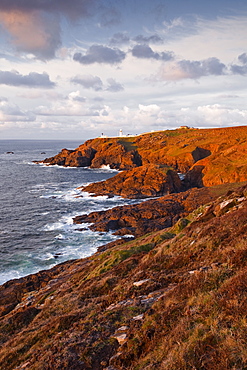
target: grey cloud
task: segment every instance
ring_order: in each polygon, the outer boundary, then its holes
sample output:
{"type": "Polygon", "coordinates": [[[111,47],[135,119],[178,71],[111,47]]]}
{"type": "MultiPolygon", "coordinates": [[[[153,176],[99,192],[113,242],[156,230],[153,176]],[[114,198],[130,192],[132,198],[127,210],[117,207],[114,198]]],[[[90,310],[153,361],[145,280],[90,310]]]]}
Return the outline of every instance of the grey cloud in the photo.
{"type": "Polygon", "coordinates": [[[108,110],[103,110],[101,113],[102,116],[107,116],[110,114],[106,111],[108,110]]]}
{"type": "Polygon", "coordinates": [[[130,40],[129,36],[127,34],[123,33],[117,33],[115,34],[114,34],[110,41],[110,44],[113,45],[120,45],[127,44],[130,40]]]}
{"type": "Polygon", "coordinates": [[[108,86],[104,87],[104,85],[102,81],[98,76],[87,75],[84,75],[80,76],[76,76],[70,80],[72,83],[79,84],[85,88],[88,89],[92,89],[96,91],[101,91],[103,90],[113,92],[118,92],[124,90],[123,86],[114,79],[112,78],[107,79],[108,86]]]}
{"type": "Polygon", "coordinates": [[[107,78],[108,86],[106,90],[112,92],[119,92],[124,90],[124,87],[122,85],[112,78],[109,78],[108,80],[107,78]]]}
{"type": "Polygon", "coordinates": [[[71,79],[71,82],[82,85],[85,88],[89,89],[91,88],[95,90],[96,91],[102,90],[103,84],[101,79],[97,76],[88,75],[85,75],[81,76],[75,76],[75,77],[71,79]]]}
{"type": "Polygon", "coordinates": [[[138,42],[136,43],[143,44],[155,43],[157,44],[159,43],[163,43],[163,39],[159,36],[155,34],[147,37],[142,35],[139,35],[135,37],[132,39],[125,33],[123,33],[119,32],[119,33],[114,34],[110,40],[110,44],[113,45],[122,45],[127,44],[131,41],[138,42]]]}
{"type": "Polygon", "coordinates": [[[247,64],[247,54],[246,53],[242,53],[244,54],[241,54],[238,58],[239,61],[244,64],[247,64]]]}
{"type": "Polygon", "coordinates": [[[72,100],[74,101],[83,103],[86,102],[86,98],[85,97],[75,96],[75,98],[74,96],[72,100]]]}
{"type": "Polygon", "coordinates": [[[4,120],[11,121],[13,122],[19,120],[27,122],[28,121],[32,121],[35,119],[35,115],[31,112],[26,111],[22,111],[16,104],[10,103],[7,99],[3,98],[2,102],[0,97],[0,103],[4,103],[2,104],[0,104],[0,110],[4,115],[4,120]]]}
{"type": "Polygon", "coordinates": [[[133,56],[144,59],[154,59],[158,60],[167,61],[171,60],[174,58],[172,52],[164,52],[160,53],[154,52],[150,46],[143,44],[145,45],[136,45],[131,51],[133,56]]]}
{"type": "Polygon", "coordinates": [[[135,41],[139,43],[145,43],[143,44],[154,43],[162,43],[163,41],[163,39],[159,36],[155,34],[156,35],[152,35],[148,37],[142,36],[144,35],[139,35],[132,39],[135,41]]]}
{"type": "Polygon", "coordinates": [[[98,96],[93,99],[93,100],[97,102],[103,102],[105,99],[102,97],[98,97],[98,96]]]}
{"type": "Polygon", "coordinates": [[[226,72],[226,68],[225,64],[221,63],[218,59],[213,57],[202,61],[195,61],[183,60],[178,62],[178,64],[181,69],[186,75],[187,78],[198,78],[203,76],[212,75],[224,75],[226,72]]]}
{"type": "Polygon", "coordinates": [[[116,64],[121,63],[125,58],[126,54],[122,51],[119,49],[115,48],[111,48],[101,45],[92,45],[88,50],[86,54],[84,55],[81,53],[75,53],[73,58],[74,60],[79,62],[79,63],[87,65],[95,63],[116,64]]]}
{"type": "Polygon", "coordinates": [[[75,17],[88,16],[92,14],[94,6],[96,2],[95,0],[69,0],[71,1],[65,0],[27,0],[1,0],[0,5],[0,11],[11,11],[16,10],[28,12],[37,11],[41,11],[59,13],[71,17],[75,17]]]}
{"type": "Polygon", "coordinates": [[[242,66],[236,65],[232,65],[231,67],[231,71],[233,74],[246,75],[247,73],[247,65],[242,66]]]}
{"type": "Polygon", "coordinates": [[[34,88],[53,88],[55,85],[55,83],[51,81],[48,74],[44,72],[45,73],[39,74],[40,73],[31,72],[27,75],[21,75],[19,72],[15,71],[0,71],[0,84],[3,84],[11,86],[20,86],[34,88]]]}
{"type": "Polygon", "coordinates": [[[247,73],[247,55],[246,53],[242,53],[244,54],[239,55],[238,59],[239,61],[242,65],[237,65],[235,64],[231,66],[231,70],[233,74],[246,75],[247,73]]]}

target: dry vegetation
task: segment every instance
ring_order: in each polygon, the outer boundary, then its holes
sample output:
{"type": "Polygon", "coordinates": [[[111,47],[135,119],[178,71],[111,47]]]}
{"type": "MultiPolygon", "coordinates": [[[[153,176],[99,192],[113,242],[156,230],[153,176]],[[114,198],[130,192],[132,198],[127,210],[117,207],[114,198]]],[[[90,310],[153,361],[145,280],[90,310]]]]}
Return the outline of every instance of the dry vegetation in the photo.
{"type": "Polygon", "coordinates": [[[54,268],[50,271],[5,284],[1,289],[1,303],[4,308],[4,296],[7,308],[0,323],[0,358],[1,370],[17,369],[48,370],[58,369],[113,370],[148,370],[152,369],[173,370],[240,370],[247,368],[247,221],[247,186],[229,192],[212,203],[199,208],[171,228],[148,234],[127,243],[119,242],[87,259],[69,262],[54,268]],[[15,302],[14,306],[9,306],[10,301],[15,302]]]}

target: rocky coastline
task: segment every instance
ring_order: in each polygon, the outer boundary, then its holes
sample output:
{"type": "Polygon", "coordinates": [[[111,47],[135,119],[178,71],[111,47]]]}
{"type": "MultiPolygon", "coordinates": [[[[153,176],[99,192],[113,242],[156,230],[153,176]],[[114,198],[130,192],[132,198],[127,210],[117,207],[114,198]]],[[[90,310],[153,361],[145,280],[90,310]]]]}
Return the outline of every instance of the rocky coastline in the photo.
{"type": "Polygon", "coordinates": [[[119,240],[99,248],[97,253],[87,258],[65,262],[45,271],[22,278],[9,281],[0,287],[0,365],[5,370],[29,369],[36,370],[76,369],[95,370],[205,369],[232,370],[247,368],[246,342],[247,230],[247,127],[199,130],[187,128],[146,134],[128,138],[100,138],[89,140],[74,150],[63,149],[56,157],[44,159],[43,164],[96,168],[107,165],[122,172],[104,182],[92,184],[83,188],[94,196],[101,195],[129,197],[144,200],[136,205],[118,207],[108,210],[75,217],[74,222],[82,229],[84,222],[91,223],[91,229],[99,232],[114,231],[119,240]],[[125,235],[133,235],[133,240],[125,239],[125,235]]]}

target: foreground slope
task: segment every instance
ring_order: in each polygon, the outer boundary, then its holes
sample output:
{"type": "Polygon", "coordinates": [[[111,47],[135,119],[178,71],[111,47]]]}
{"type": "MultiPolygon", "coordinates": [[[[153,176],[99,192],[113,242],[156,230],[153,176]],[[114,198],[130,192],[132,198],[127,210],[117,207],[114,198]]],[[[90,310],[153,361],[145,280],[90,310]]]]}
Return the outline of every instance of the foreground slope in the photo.
{"type": "Polygon", "coordinates": [[[161,369],[165,370],[192,369],[221,370],[247,368],[247,288],[247,185],[228,193],[209,204],[202,206],[172,227],[148,234],[127,243],[122,241],[109,245],[107,250],[85,259],[67,262],[46,271],[4,284],[0,289],[1,316],[0,329],[0,363],[2,369],[26,369],[39,370],[72,369],[98,370],[131,369],[140,370],[161,369]]]}

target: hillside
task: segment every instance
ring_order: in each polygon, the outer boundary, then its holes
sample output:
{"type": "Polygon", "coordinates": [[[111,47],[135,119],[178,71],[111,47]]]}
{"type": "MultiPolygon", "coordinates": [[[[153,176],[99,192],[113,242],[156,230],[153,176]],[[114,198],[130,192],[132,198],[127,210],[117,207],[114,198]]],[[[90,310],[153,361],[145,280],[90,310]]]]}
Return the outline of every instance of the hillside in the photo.
{"type": "Polygon", "coordinates": [[[120,170],[126,170],[126,174],[119,174],[114,178],[95,186],[85,187],[83,190],[100,194],[116,194],[128,197],[138,197],[159,196],[195,187],[210,186],[228,183],[247,181],[247,126],[236,127],[212,129],[201,129],[185,128],[149,133],[133,137],[105,138],[98,138],[89,140],[74,150],[63,149],[59,154],[54,157],[46,159],[42,162],[49,164],[56,164],[64,166],[89,166],[93,168],[98,168],[104,165],[108,165],[112,168],[120,170]],[[149,168],[148,179],[144,184],[143,175],[149,168]],[[182,186],[175,173],[183,174],[182,186]],[[134,185],[132,180],[134,176],[136,180],[134,185]]]}
{"type": "Polygon", "coordinates": [[[100,232],[112,231],[121,238],[98,249],[97,253],[87,258],[65,262],[45,271],[7,282],[0,287],[0,369],[11,370],[193,370],[238,370],[247,369],[247,201],[247,127],[200,130],[188,128],[144,134],[135,137],[101,138],[89,140],[74,150],[63,149],[58,155],[46,159],[43,163],[67,166],[83,166],[96,168],[106,165],[122,171],[115,176],[103,182],[92,184],[81,189],[97,195],[106,194],[111,197],[115,194],[130,198],[152,198],[139,203],[76,216],[73,221],[83,230],[83,222],[91,223],[90,229],[100,232]]]}
{"type": "Polygon", "coordinates": [[[0,359],[1,369],[8,370],[12,369],[53,370],[59,369],[112,370],[140,370],[161,369],[165,370],[192,369],[222,370],[247,368],[246,314],[247,310],[247,264],[247,185],[235,189],[215,188],[214,192],[225,194],[189,214],[170,228],[143,235],[136,239],[128,242],[121,240],[108,246],[89,258],[64,263],[53,268],[21,279],[8,282],[0,288],[1,319],[0,324],[0,359]]]}

